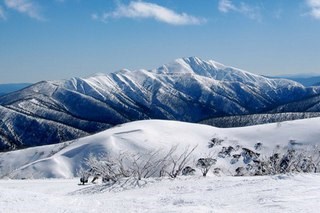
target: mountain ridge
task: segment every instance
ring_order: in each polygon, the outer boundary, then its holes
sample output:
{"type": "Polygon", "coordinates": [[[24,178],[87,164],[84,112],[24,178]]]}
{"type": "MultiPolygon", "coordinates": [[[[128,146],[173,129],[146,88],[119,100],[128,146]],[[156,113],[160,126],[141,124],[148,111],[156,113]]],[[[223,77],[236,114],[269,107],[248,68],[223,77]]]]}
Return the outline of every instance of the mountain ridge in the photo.
{"type": "Polygon", "coordinates": [[[0,144],[3,145],[0,150],[18,148],[25,145],[25,140],[34,140],[34,145],[58,143],[101,131],[116,125],[136,120],[157,119],[174,120],[192,122],[197,122],[207,118],[231,115],[240,115],[265,112],[284,104],[305,99],[312,96],[320,94],[320,87],[306,87],[296,82],[283,79],[272,79],[220,64],[211,60],[205,61],[195,57],[177,59],[156,69],[148,70],[143,69],[131,71],[124,69],[113,73],[95,75],[85,78],[74,77],[68,80],[43,81],[16,92],[0,97],[0,112],[3,116],[0,121],[0,144]],[[20,137],[23,133],[24,124],[28,126],[31,122],[40,127],[31,138],[20,137]],[[71,134],[58,128],[61,124],[69,126],[72,130],[71,134]],[[40,126],[44,119],[53,123],[50,127],[40,126]],[[53,136],[50,140],[43,136],[47,132],[51,132],[53,136]],[[11,138],[10,143],[4,138],[11,138]],[[10,127],[6,127],[6,123],[10,123],[10,127]],[[18,131],[15,126],[21,126],[18,131]],[[40,142],[38,138],[45,140],[40,142]]]}

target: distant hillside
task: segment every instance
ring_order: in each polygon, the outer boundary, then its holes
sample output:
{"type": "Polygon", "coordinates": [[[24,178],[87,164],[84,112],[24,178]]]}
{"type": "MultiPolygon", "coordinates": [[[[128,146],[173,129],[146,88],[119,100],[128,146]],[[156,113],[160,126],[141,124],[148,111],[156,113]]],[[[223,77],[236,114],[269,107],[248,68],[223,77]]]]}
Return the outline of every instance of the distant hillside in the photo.
{"type": "Polygon", "coordinates": [[[316,117],[320,117],[320,112],[308,112],[304,113],[280,113],[258,114],[247,115],[237,116],[230,116],[214,118],[204,120],[198,123],[224,128],[250,126],[262,124],[272,123],[276,123],[280,122],[300,119],[304,119],[316,117]]]}
{"type": "Polygon", "coordinates": [[[320,76],[311,76],[295,75],[292,75],[288,76],[278,76],[274,78],[283,78],[295,81],[303,85],[308,87],[311,86],[319,86],[320,84],[320,76]]]}
{"type": "Polygon", "coordinates": [[[279,106],[272,110],[272,113],[291,112],[320,112],[320,95],[318,95],[302,100],[293,102],[279,106]]]}
{"type": "Polygon", "coordinates": [[[16,83],[12,84],[0,84],[0,96],[16,91],[20,90],[26,87],[32,85],[29,83],[16,83]]]}

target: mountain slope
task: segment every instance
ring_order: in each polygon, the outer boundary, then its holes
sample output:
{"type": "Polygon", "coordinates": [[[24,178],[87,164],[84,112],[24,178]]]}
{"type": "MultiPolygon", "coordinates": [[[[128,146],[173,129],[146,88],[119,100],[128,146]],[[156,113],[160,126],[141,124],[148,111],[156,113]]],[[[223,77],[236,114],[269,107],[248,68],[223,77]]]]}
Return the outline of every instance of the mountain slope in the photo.
{"type": "Polygon", "coordinates": [[[294,112],[319,112],[320,110],[320,95],[318,95],[302,100],[293,102],[279,106],[276,108],[271,111],[273,112],[289,112],[287,111],[294,112]]]}
{"type": "MultiPolygon", "coordinates": [[[[234,149],[233,154],[241,153],[241,147],[254,150],[255,144],[259,142],[262,146],[261,153],[267,155],[273,153],[278,146],[280,150],[289,147],[299,149],[310,150],[314,145],[318,145],[318,141],[320,129],[320,118],[307,119],[285,122],[278,124],[270,124],[247,127],[222,129],[204,125],[170,121],[153,120],[132,122],[80,139],[75,142],[71,142],[54,145],[50,145],[26,149],[4,153],[0,153],[0,176],[5,176],[9,175],[12,178],[69,178],[74,177],[79,169],[84,164],[83,160],[91,154],[98,156],[102,154],[112,157],[116,157],[121,153],[125,152],[130,153],[146,153],[156,150],[168,151],[173,146],[178,145],[178,151],[183,152],[186,147],[198,146],[193,154],[194,159],[207,156],[211,153],[215,157],[223,147],[233,146],[232,147],[240,146],[239,150],[234,149]],[[208,144],[214,137],[223,140],[222,144],[209,149],[208,144]]],[[[218,158],[216,166],[220,168],[224,172],[229,175],[236,167],[243,166],[244,162],[241,157],[238,162],[230,164],[232,157],[218,158]]]]}
{"type": "Polygon", "coordinates": [[[307,88],[298,83],[282,79],[271,79],[234,68],[225,66],[213,61],[204,61],[195,57],[179,59],[153,70],[138,70],[134,71],[124,70],[104,75],[97,75],[86,78],[73,78],[69,80],[39,82],[23,90],[6,95],[0,98],[0,114],[6,114],[6,121],[2,116],[0,123],[4,127],[7,122],[11,123],[10,129],[6,128],[0,128],[0,142],[2,149],[10,149],[47,143],[51,144],[83,136],[83,134],[94,133],[125,122],[148,119],[166,119],[193,122],[219,116],[247,114],[265,112],[279,105],[303,99],[319,93],[319,87],[307,88]],[[27,138],[20,132],[16,130],[16,126],[27,127],[31,121],[39,125],[44,121],[51,123],[48,127],[43,126],[37,131],[32,131],[27,138]],[[72,129],[72,134],[63,133],[61,139],[57,135],[50,137],[43,136],[44,132],[59,132],[59,125],[64,125],[72,129]],[[25,121],[19,123],[18,115],[23,117],[25,121]],[[31,145],[27,140],[34,141],[31,145]]]}
{"type": "Polygon", "coordinates": [[[319,85],[320,81],[320,76],[313,75],[311,76],[295,75],[287,76],[278,76],[274,78],[283,78],[295,81],[305,86],[315,86],[319,85]]]}
{"type": "Polygon", "coordinates": [[[316,117],[320,117],[320,112],[286,112],[282,113],[271,113],[253,114],[247,115],[233,116],[229,116],[213,118],[204,120],[198,123],[224,128],[250,126],[255,125],[271,123],[276,123],[286,121],[301,119],[311,118],[316,117]]]}

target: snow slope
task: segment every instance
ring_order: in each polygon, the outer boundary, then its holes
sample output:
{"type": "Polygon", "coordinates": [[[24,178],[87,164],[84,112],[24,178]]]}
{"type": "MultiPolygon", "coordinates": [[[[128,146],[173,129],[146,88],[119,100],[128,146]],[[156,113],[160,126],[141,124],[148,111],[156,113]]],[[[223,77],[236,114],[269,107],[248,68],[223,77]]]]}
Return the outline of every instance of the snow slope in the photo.
{"type": "MultiPolygon", "coordinates": [[[[178,151],[182,152],[188,146],[193,147],[198,146],[192,158],[206,157],[210,153],[216,156],[223,146],[240,146],[240,150],[233,152],[238,155],[242,147],[253,149],[255,144],[259,142],[263,144],[261,153],[266,154],[272,153],[278,144],[281,148],[293,147],[299,149],[311,149],[319,145],[320,125],[320,118],[309,119],[292,121],[278,123],[238,128],[222,129],[204,125],[187,123],[174,121],[152,120],[138,121],[125,124],[112,128],[94,135],[82,138],[74,142],[63,143],[56,145],[44,146],[15,151],[4,153],[0,153],[0,176],[15,178],[71,178],[75,176],[77,171],[83,163],[83,159],[91,153],[98,155],[102,153],[115,157],[121,152],[138,153],[142,153],[160,149],[164,151],[169,150],[173,145],[178,145],[178,151]],[[208,144],[212,138],[218,138],[224,140],[222,144],[209,149],[208,144]]],[[[241,159],[234,164],[230,164],[231,158],[218,158],[217,167],[222,168],[224,174],[232,174],[235,168],[244,164],[241,159]]]]}
{"type": "Polygon", "coordinates": [[[190,212],[194,213],[213,212],[221,212],[226,213],[241,212],[252,213],[259,212],[263,213],[272,212],[276,213],[289,212],[305,213],[318,212],[320,207],[319,196],[320,198],[320,176],[317,174],[303,174],[291,176],[285,175],[280,176],[252,177],[195,177],[181,178],[173,180],[166,179],[160,180],[154,179],[148,180],[148,184],[141,188],[134,188],[129,190],[109,191],[104,187],[105,191],[100,191],[102,184],[81,186],[77,185],[78,179],[26,180],[0,180],[0,200],[1,212],[12,213],[22,212],[25,213],[44,212],[51,213],[73,213],[110,212],[114,213],[131,212],[147,213],[162,212],[190,212]]]}
{"type": "Polygon", "coordinates": [[[320,76],[316,74],[305,75],[301,74],[302,75],[297,74],[299,75],[291,75],[285,76],[287,75],[282,76],[278,76],[274,78],[283,78],[292,80],[302,84],[302,85],[307,86],[319,86],[320,78],[320,76]]]}
{"type": "Polygon", "coordinates": [[[58,143],[101,131],[118,124],[145,119],[161,119],[194,122],[218,116],[237,115],[265,112],[279,105],[307,98],[320,93],[320,89],[316,87],[307,88],[296,82],[283,79],[273,79],[257,75],[212,61],[205,61],[195,57],[181,58],[152,70],[123,70],[113,73],[96,75],[85,78],[73,78],[68,80],[39,82],[23,90],[0,97],[0,151],[40,145],[58,143]],[[35,129],[29,128],[33,126],[37,127],[35,129]]]}
{"type": "Polygon", "coordinates": [[[295,112],[319,112],[320,110],[320,95],[317,95],[300,101],[293,102],[279,106],[272,110],[273,113],[288,112],[286,111],[295,112]]]}

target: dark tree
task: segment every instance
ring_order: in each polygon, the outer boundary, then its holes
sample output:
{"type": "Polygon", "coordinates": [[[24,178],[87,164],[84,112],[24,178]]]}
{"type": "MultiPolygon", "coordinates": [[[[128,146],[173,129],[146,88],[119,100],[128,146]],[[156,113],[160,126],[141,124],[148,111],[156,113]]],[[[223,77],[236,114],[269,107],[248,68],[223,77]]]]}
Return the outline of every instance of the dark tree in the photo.
{"type": "Polygon", "coordinates": [[[196,166],[200,169],[204,177],[205,177],[212,166],[216,163],[216,159],[214,159],[210,157],[206,158],[202,158],[198,159],[196,166]]]}

